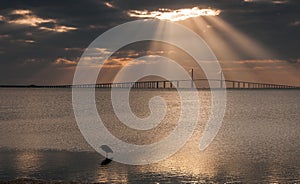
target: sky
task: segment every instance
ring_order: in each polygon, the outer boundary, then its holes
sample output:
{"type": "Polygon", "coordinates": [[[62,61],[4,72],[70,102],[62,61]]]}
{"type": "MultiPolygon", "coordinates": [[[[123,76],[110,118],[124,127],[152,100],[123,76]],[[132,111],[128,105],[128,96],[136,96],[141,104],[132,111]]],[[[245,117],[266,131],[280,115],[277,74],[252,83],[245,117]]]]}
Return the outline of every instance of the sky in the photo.
{"type": "MultiPolygon", "coordinates": [[[[66,0],[2,0],[0,8],[0,84],[71,84],[77,63],[85,50],[93,40],[109,29],[126,22],[145,18],[169,20],[188,27],[202,37],[212,49],[220,62],[226,79],[285,84],[300,86],[300,2],[296,0],[155,0],[148,1],[136,0],[86,0],[82,1],[66,0]]],[[[120,68],[134,63],[132,59],[151,54],[160,55],[174,59],[187,68],[193,67],[192,60],[188,55],[179,49],[163,43],[144,42],[129,45],[121,49],[110,58],[100,81],[109,81],[120,68]]],[[[203,77],[200,70],[195,72],[196,77],[203,77]]],[[[137,64],[146,64],[142,61],[137,64]]]]}

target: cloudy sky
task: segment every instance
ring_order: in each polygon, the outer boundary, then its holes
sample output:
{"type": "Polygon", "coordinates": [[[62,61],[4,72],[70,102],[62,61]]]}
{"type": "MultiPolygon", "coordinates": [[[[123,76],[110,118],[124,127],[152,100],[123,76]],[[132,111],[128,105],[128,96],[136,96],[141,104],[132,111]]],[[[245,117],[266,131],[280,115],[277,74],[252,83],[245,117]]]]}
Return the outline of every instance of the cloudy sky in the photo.
{"type": "MultiPolygon", "coordinates": [[[[66,0],[2,0],[0,8],[0,84],[65,84],[72,83],[75,67],[86,47],[96,38],[104,32],[117,25],[131,21],[146,18],[170,20],[188,27],[197,33],[205,40],[215,53],[221,64],[226,78],[231,79],[262,82],[280,83],[300,86],[300,2],[296,0],[187,0],[153,0],[149,1],[135,0],[86,0],[82,1],[66,0]]],[[[163,55],[171,58],[189,60],[188,56],[172,46],[166,46],[162,47],[163,43],[137,43],[137,45],[130,45],[114,55],[108,63],[107,71],[103,75],[115,72],[118,68],[132,63],[131,59],[150,54],[163,55]]],[[[188,67],[188,63],[182,64],[188,67]]]]}

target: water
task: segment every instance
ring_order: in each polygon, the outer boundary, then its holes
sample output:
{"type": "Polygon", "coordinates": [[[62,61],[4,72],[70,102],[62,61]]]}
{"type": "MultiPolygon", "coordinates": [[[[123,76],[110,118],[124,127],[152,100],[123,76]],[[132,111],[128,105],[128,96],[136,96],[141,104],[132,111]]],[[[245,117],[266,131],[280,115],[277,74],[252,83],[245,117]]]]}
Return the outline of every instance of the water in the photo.
{"type": "MultiPolygon", "coordinates": [[[[106,166],[100,166],[103,157],[93,150],[85,141],[77,127],[72,108],[70,89],[0,89],[0,180],[10,180],[22,177],[49,180],[99,182],[146,183],[221,183],[229,182],[246,183],[300,183],[300,114],[300,95],[299,90],[238,90],[228,91],[228,99],[227,108],[222,128],[214,140],[205,151],[199,151],[198,145],[205,123],[210,114],[210,91],[198,91],[202,104],[201,119],[193,135],[184,147],[171,157],[158,163],[141,166],[133,166],[121,164],[114,162],[106,166]]],[[[106,122],[106,126],[118,137],[128,142],[139,144],[148,144],[162,139],[170,133],[176,125],[180,108],[180,103],[177,93],[173,91],[139,90],[131,92],[131,107],[134,113],[141,117],[145,117],[149,115],[148,101],[152,96],[159,95],[165,99],[168,105],[168,112],[164,120],[157,128],[141,133],[125,127],[118,121],[111,109],[109,92],[105,90],[96,90],[96,100],[99,113],[106,122]]]]}

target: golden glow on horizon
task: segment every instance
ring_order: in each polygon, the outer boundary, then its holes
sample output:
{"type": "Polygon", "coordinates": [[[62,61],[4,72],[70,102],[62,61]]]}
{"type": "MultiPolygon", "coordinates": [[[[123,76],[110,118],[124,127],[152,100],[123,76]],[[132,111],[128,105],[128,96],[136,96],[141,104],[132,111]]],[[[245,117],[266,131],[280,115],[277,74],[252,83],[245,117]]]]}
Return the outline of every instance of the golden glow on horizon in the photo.
{"type": "Polygon", "coordinates": [[[195,7],[191,8],[187,8],[174,10],[168,9],[159,9],[158,11],[154,11],[142,10],[144,11],[138,10],[132,10],[128,12],[129,17],[148,18],[153,18],[162,20],[179,21],[185,20],[190,18],[202,16],[216,16],[220,14],[222,12],[219,10],[211,9],[207,8],[205,9],[201,9],[198,7],[195,7]]]}

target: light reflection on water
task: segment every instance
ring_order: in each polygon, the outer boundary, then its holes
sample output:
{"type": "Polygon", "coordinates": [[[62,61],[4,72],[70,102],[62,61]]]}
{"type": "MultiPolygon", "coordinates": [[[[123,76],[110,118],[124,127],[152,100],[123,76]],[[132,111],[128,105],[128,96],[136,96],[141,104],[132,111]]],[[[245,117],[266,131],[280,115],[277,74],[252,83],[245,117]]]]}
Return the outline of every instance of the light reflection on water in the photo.
{"type": "MultiPolygon", "coordinates": [[[[19,177],[27,177],[50,180],[87,181],[134,183],[157,183],[198,182],[203,183],[210,182],[225,183],[223,182],[263,183],[290,182],[295,183],[300,181],[300,137],[299,133],[300,127],[299,105],[300,99],[299,90],[258,90],[228,91],[228,107],[221,130],[210,146],[203,152],[199,151],[198,146],[201,134],[206,120],[209,116],[210,93],[206,91],[199,91],[202,102],[201,120],[192,137],[182,149],[168,159],[158,163],[142,166],[133,166],[125,165],[114,162],[106,166],[100,166],[103,157],[92,150],[85,142],[76,126],[71,105],[71,91],[66,89],[28,89],[24,90],[10,89],[0,89],[0,95],[0,180],[7,180],[19,177]]],[[[148,100],[151,96],[159,94],[165,98],[169,105],[168,113],[164,121],[154,132],[147,132],[143,136],[131,130],[124,130],[111,112],[109,101],[109,93],[100,89],[97,93],[97,98],[99,113],[110,123],[106,125],[117,135],[129,142],[144,144],[163,139],[176,126],[177,114],[180,105],[175,91],[134,91],[136,101],[132,102],[133,112],[142,117],[149,115],[148,100]],[[123,135],[125,131],[128,135],[123,135]]]]}
{"type": "Polygon", "coordinates": [[[34,152],[20,152],[20,153],[16,155],[15,161],[16,169],[22,172],[23,175],[25,176],[30,173],[33,172],[34,172],[40,169],[42,163],[41,161],[41,157],[42,155],[38,153],[34,152]]]}

